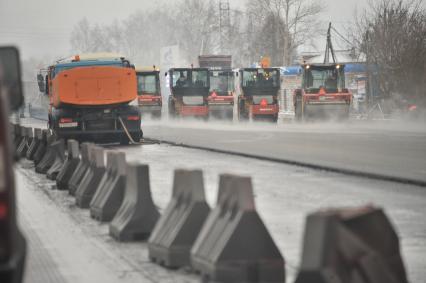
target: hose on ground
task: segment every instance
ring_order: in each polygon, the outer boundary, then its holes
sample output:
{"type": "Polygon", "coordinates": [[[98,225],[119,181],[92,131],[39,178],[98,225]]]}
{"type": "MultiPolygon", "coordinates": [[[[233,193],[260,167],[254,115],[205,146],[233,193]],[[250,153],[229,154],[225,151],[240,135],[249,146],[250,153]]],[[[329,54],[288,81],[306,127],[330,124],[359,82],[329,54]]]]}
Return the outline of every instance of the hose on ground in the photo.
{"type": "Polygon", "coordinates": [[[140,145],[147,144],[153,144],[156,142],[151,142],[147,143],[143,138],[141,143],[139,140],[139,142],[135,141],[130,134],[129,131],[120,116],[118,116],[118,121],[120,121],[121,127],[123,127],[125,133],[130,142],[130,144],[140,145]]]}

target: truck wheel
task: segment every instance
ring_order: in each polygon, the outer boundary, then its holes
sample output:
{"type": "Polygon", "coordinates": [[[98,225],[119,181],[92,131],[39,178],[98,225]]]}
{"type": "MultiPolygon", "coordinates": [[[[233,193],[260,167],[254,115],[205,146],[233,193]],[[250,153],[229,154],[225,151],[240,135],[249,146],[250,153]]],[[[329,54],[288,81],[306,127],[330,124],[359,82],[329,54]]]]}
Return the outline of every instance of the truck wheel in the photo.
{"type": "Polygon", "coordinates": [[[233,121],[233,111],[229,111],[226,116],[227,119],[231,121],[233,121]]]}
{"type": "Polygon", "coordinates": [[[299,97],[296,98],[295,109],[295,117],[296,121],[301,121],[303,119],[302,104],[302,99],[299,97]]]}
{"type": "Polygon", "coordinates": [[[170,99],[169,98],[168,106],[169,118],[174,118],[176,117],[175,106],[174,102],[170,99]]]}
{"type": "Polygon", "coordinates": [[[342,121],[347,121],[349,119],[350,115],[350,106],[347,106],[342,112],[339,116],[341,116],[338,118],[342,121]]]}
{"type": "Polygon", "coordinates": [[[128,145],[130,141],[129,140],[126,134],[122,134],[120,137],[120,141],[119,139],[120,145],[128,145]]]}
{"type": "Polygon", "coordinates": [[[135,142],[140,142],[142,134],[141,132],[137,132],[139,133],[135,133],[131,134],[132,138],[135,142]]]}
{"type": "Polygon", "coordinates": [[[275,116],[274,114],[272,121],[275,123],[279,122],[278,121],[278,114],[276,114],[275,116]]]}

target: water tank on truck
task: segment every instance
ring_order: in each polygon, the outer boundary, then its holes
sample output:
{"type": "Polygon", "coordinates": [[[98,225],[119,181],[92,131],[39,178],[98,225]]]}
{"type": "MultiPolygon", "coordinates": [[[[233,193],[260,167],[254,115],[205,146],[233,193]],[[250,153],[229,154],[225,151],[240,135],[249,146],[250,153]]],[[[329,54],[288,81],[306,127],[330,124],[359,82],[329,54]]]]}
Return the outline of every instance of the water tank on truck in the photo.
{"type": "Polygon", "coordinates": [[[53,130],[54,134],[60,138],[106,142],[119,141],[124,144],[132,140],[139,141],[142,137],[140,109],[128,103],[137,98],[137,80],[134,66],[123,56],[106,53],[93,54],[77,55],[71,58],[59,61],[49,67],[45,80],[45,85],[39,81],[39,87],[44,89],[50,100],[48,120],[49,128],[53,130]]]}

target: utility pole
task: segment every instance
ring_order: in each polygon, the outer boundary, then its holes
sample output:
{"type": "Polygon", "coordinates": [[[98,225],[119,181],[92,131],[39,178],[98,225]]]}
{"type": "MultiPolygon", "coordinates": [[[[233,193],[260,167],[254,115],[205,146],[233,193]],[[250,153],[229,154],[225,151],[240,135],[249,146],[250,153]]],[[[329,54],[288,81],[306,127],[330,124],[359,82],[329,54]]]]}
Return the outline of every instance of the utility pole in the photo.
{"type": "Polygon", "coordinates": [[[325,52],[324,63],[329,63],[329,57],[330,51],[332,56],[333,62],[334,63],[336,63],[336,59],[334,51],[331,40],[331,30],[332,26],[330,21],[327,35],[327,41],[326,48],[325,52]]]}
{"type": "Polygon", "coordinates": [[[220,44],[220,52],[224,54],[225,53],[229,53],[229,38],[231,22],[230,21],[230,7],[229,0],[224,1],[220,0],[219,3],[219,22],[220,44]]]}

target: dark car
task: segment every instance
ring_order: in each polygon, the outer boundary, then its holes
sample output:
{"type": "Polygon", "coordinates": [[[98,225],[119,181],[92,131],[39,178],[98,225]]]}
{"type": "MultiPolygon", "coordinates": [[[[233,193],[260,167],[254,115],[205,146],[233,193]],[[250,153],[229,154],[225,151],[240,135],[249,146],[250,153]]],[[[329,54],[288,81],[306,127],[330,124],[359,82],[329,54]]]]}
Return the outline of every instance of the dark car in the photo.
{"type": "Polygon", "coordinates": [[[13,154],[14,150],[10,134],[9,115],[10,111],[15,111],[19,109],[23,103],[23,97],[20,77],[20,71],[19,54],[17,49],[12,47],[0,47],[0,151],[0,283],[22,282],[26,250],[26,242],[17,225],[16,210],[15,188],[13,166],[13,154]]]}

